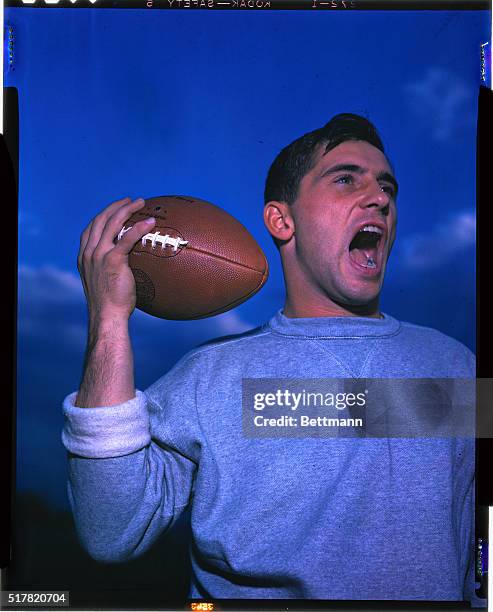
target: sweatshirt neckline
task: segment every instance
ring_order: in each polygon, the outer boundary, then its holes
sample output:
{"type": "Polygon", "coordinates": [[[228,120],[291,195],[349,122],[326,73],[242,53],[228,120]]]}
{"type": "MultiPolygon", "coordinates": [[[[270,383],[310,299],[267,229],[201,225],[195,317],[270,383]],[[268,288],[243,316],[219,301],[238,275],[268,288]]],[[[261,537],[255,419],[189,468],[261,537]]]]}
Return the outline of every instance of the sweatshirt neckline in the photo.
{"type": "Polygon", "coordinates": [[[392,336],[399,332],[400,322],[383,312],[383,318],[361,317],[354,316],[342,317],[287,318],[280,309],[269,321],[269,327],[276,333],[287,336],[311,338],[378,338],[392,336]]]}

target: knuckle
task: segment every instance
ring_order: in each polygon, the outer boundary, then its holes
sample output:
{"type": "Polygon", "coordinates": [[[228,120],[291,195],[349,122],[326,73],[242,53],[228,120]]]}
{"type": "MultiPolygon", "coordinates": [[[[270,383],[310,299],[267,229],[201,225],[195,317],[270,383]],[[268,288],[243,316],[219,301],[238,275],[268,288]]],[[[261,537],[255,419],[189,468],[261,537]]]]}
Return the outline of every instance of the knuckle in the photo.
{"type": "Polygon", "coordinates": [[[115,207],[116,212],[121,211],[127,209],[132,206],[133,201],[129,198],[119,201],[115,207]]]}
{"type": "Polygon", "coordinates": [[[122,223],[126,220],[131,216],[133,210],[136,208],[133,202],[128,202],[128,203],[118,208],[112,213],[111,218],[112,221],[118,221],[122,223]]]}
{"type": "Polygon", "coordinates": [[[104,258],[106,250],[100,245],[98,245],[94,250],[92,254],[92,258],[93,260],[98,262],[102,259],[104,258]]]}
{"type": "Polygon", "coordinates": [[[128,196],[125,197],[120,199],[119,199],[111,203],[110,206],[117,206],[124,205],[127,203],[131,202],[131,198],[128,196]]]}
{"type": "Polygon", "coordinates": [[[86,272],[92,270],[97,262],[94,257],[94,253],[87,253],[86,251],[82,257],[81,263],[81,267],[84,272],[86,272]]]}
{"type": "Polygon", "coordinates": [[[154,226],[154,225],[149,223],[145,220],[144,220],[135,225],[138,230],[140,236],[141,235],[146,234],[153,230],[154,226]]]}
{"type": "Polygon", "coordinates": [[[110,267],[112,267],[120,263],[121,263],[122,259],[121,254],[115,249],[110,250],[112,251],[107,252],[104,258],[105,262],[106,263],[110,265],[110,267]]]}
{"type": "Polygon", "coordinates": [[[123,229],[126,222],[131,215],[129,214],[128,210],[126,211],[120,209],[114,213],[108,220],[108,224],[111,224],[111,227],[118,230],[123,229]]]}
{"type": "Polygon", "coordinates": [[[109,207],[106,207],[98,212],[93,219],[93,223],[94,222],[98,220],[106,215],[109,207]]]}

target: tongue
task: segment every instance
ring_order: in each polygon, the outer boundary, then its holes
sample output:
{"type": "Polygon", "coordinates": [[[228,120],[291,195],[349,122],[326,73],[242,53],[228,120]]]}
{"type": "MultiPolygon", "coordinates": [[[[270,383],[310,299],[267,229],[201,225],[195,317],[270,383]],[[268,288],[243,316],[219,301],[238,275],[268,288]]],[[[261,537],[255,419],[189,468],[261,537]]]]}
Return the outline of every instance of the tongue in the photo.
{"type": "Polygon", "coordinates": [[[358,248],[352,248],[349,253],[350,256],[353,261],[358,264],[366,267],[368,263],[368,259],[372,258],[374,262],[376,262],[377,248],[366,248],[362,249],[358,248]]]}
{"type": "Polygon", "coordinates": [[[354,262],[361,266],[368,267],[368,261],[370,258],[370,267],[374,268],[377,260],[378,247],[381,237],[374,232],[359,231],[354,237],[349,246],[349,253],[352,260],[354,262]]]}

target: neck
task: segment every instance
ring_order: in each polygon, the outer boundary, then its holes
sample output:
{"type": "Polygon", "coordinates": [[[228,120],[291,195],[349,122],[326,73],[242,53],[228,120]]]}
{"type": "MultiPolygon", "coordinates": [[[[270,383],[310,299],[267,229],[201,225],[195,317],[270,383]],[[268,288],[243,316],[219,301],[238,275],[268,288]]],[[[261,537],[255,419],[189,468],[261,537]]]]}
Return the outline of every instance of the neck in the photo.
{"type": "Polygon", "coordinates": [[[333,317],[362,317],[383,318],[378,307],[378,300],[374,303],[358,306],[350,306],[338,304],[329,299],[320,303],[302,299],[290,299],[289,294],[285,302],[283,312],[286,317],[291,318],[333,317]]]}

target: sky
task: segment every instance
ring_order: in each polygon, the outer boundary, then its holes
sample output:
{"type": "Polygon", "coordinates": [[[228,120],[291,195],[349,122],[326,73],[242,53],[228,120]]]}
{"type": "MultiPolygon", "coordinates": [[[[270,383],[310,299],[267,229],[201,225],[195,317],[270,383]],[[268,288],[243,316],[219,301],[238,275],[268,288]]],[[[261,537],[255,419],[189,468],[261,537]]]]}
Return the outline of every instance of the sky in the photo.
{"type": "Polygon", "coordinates": [[[18,87],[20,108],[18,379],[18,486],[21,491],[35,491],[53,506],[66,507],[64,451],[60,441],[61,401],[80,384],[86,336],[86,308],[76,265],[79,237],[86,224],[109,203],[124,196],[193,195],[217,204],[241,220],[265,251],[271,270],[268,283],[255,297],[232,311],[203,321],[177,322],[159,320],[137,311],[131,319],[138,388],[143,389],[166,372],[189,349],[214,337],[238,333],[261,324],[283,305],[284,289],[277,251],[262,223],[263,190],[266,171],[279,150],[300,135],[322,125],[338,112],[362,113],[377,125],[399,182],[397,241],[391,256],[382,297],[382,310],[397,318],[440,330],[475,349],[475,157],[477,100],[480,71],[480,44],[488,39],[489,13],[485,11],[250,11],[170,11],[18,8],[5,10],[5,23],[15,26],[15,67],[5,75],[5,86],[18,87]]]}

